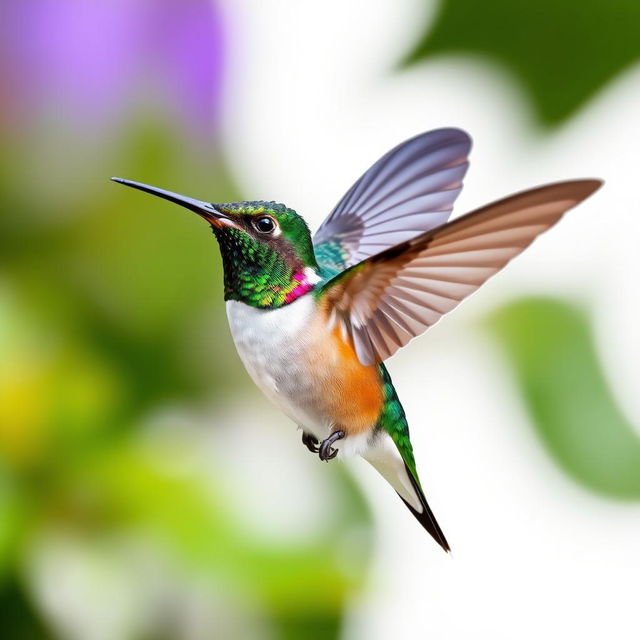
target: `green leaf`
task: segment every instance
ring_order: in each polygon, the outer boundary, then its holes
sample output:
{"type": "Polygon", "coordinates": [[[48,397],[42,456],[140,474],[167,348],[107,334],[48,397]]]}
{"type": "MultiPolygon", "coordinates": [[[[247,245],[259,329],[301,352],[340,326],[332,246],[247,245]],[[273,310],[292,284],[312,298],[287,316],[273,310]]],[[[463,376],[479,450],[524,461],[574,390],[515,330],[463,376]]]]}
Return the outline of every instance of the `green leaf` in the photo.
{"type": "Polygon", "coordinates": [[[52,640],[56,637],[49,629],[41,611],[37,610],[17,575],[12,575],[10,580],[3,583],[0,587],[0,620],[2,620],[2,634],[4,638],[26,640],[52,640]]]}
{"type": "Polygon", "coordinates": [[[640,499],[640,438],[620,410],[607,384],[595,351],[593,338],[584,312],[562,301],[546,298],[526,298],[510,304],[491,314],[488,324],[493,335],[503,349],[536,431],[551,455],[563,470],[584,487],[607,496],[625,499],[640,499]]]}
{"type": "Polygon", "coordinates": [[[591,0],[541,0],[535,2],[514,2],[510,0],[442,0],[436,19],[407,59],[410,64],[441,54],[467,54],[484,57],[505,67],[512,72],[527,93],[539,119],[544,125],[556,125],[572,115],[611,80],[640,57],[640,3],[635,0],[613,0],[606,2],[591,0]]]}

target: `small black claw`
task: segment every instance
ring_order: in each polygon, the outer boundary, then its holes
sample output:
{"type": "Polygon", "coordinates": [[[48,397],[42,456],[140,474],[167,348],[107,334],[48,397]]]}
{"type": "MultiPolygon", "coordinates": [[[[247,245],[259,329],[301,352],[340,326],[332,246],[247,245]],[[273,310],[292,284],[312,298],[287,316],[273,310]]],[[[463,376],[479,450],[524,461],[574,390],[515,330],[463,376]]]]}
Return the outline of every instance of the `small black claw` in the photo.
{"type": "Polygon", "coordinates": [[[327,461],[331,459],[335,458],[338,452],[337,449],[333,449],[331,445],[335,442],[345,437],[345,432],[340,430],[334,432],[320,444],[319,452],[319,456],[322,461],[327,461]]]}
{"type": "Polygon", "coordinates": [[[302,436],[302,443],[308,448],[310,452],[314,453],[318,453],[319,449],[318,446],[319,442],[317,438],[311,434],[303,431],[302,436]]]}

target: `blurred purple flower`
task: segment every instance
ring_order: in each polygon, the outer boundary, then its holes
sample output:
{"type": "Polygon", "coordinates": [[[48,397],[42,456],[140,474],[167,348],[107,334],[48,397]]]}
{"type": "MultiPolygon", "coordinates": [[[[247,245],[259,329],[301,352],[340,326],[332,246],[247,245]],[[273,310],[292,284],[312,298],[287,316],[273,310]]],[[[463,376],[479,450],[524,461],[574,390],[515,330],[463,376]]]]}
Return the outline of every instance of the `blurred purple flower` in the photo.
{"type": "Polygon", "coordinates": [[[212,0],[2,0],[0,34],[4,50],[0,64],[0,96],[4,106],[20,116],[26,108],[84,119],[91,125],[108,124],[133,104],[161,104],[176,112],[200,133],[211,130],[217,114],[220,98],[223,57],[223,31],[220,11],[212,0]]]}

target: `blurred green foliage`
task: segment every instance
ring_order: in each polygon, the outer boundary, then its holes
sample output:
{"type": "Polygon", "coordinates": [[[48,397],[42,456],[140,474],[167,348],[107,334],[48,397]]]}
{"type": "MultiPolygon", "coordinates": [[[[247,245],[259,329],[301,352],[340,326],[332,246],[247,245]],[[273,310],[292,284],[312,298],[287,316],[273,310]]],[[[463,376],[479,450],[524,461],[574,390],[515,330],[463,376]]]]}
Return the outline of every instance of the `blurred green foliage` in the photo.
{"type": "Polygon", "coordinates": [[[229,338],[221,292],[220,262],[213,237],[197,217],[109,183],[108,176],[116,172],[208,197],[239,198],[218,153],[182,148],[169,130],[147,124],[126,139],[111,171],[98,160],[92,182],[80,184],[65,203],[36,199],[11,187],[0,195],[11,216],[3,217],[0,292],[0,609],[6,629],[14,625],[16,637],[44,637],[51,618],[24,614],[41,606],[25,571],[38,539],[61,532],[99,547],[101,539],[139,535],[189,571],[194,580],[226,587],[223,601],[255,602],[267,617],[271,637],[337,637],[346,603],[362,580],[368,554],[368,536],[361,526],[369,520],[368,508],[348,475],[337,470],[333,477],[333,511],[327,514],[325,526],[313,539],[280,545],[262,538],[238,517],[243,507],[226,497],[224,478],[210,479],[182,460],[199,439],[166,440],[154,434],[153,416],[169,406],[206,408],[215,429],[215,400],[252,392],[229,338]],[[360,542],[349,563],[344,562],[346,543],[358,532],[360,542]],[[176,473],[176,466],[192,471],[176,473]]]}
{"type": "Polygon", "coordinates": [[[443,54],[461,54],[493,61],[508,69],[526,92],[537,117],[543,125],[556,126],[573,114],[618,74],[627,69],[640,58],[640,3],[635,0],[612,0],[605,2],[594,0],[545,0],[518,2],[507,0],[440,0],[434,22],[430,16],[424,34],[405,62],[411,64],[443,54]]]}
{"type": "Polygon", "coordinates": [[[493,312],[486,322],[493,336],[503,349],[537,433],[554,459],[570,476],[584,487],[607,496],[624,499],[640,499],[640,437],[621,412],[607,384],[595,351],[594,340],[584,311],[566,302],[550,298],[528,298],[515,301],[493,312]]]}
{"type": "Polygon", "coordinates": [[[0,153],[0,479],[0,624],[4,638],[159,638],[202,637],[335,638],[340,633],[346,605],[364,579],[370,550],[369,510],[352,479],[338,466],[326,473],[328,509],[315,531],[275,540],[249,520],[229,487],[229,475],[210,467],[229,452],[213,450],[207,435],[246,394],[254,393],[230,339],[222,295],[222,277],[217,245],[207,226],[195,216],[109,182],[117,174],[220,202],[243,199],[227,169],[217,130],[225,57],[224,23],[218,5],[208,0],[85,3],[74,0],[7,0],[0,27],[0,89],[0,129],[4,143],[0,153]],[[188,630],[200,618],[206,620],[199,636],[188,630]],[[193,414],[207,427],[193,428],[193,414]]]}

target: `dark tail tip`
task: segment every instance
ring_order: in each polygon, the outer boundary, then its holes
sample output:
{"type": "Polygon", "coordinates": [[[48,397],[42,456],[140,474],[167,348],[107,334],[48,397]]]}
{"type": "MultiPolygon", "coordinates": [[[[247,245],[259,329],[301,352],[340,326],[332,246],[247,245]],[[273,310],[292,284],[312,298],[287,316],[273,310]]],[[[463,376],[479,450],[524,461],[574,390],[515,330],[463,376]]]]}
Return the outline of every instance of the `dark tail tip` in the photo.
{"type": "Polygon", "coordinates": [[[407,468],[407,474],[417,495],[418,495],[423,509],[422,513],[416,511],[405,499],[400,496],[404,503],[414,516],[427,531],[442,548],[447,553],[452,551],[430,507],[429,506],[422,490],[416,481],[411,471],[407,468]]]}

